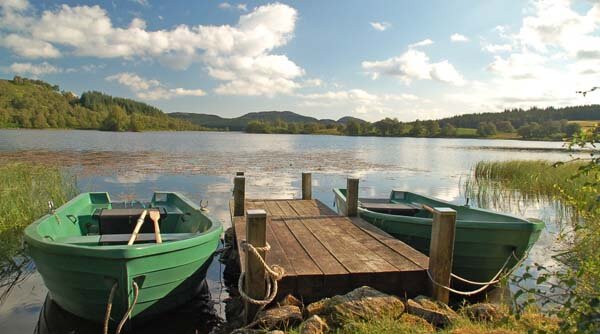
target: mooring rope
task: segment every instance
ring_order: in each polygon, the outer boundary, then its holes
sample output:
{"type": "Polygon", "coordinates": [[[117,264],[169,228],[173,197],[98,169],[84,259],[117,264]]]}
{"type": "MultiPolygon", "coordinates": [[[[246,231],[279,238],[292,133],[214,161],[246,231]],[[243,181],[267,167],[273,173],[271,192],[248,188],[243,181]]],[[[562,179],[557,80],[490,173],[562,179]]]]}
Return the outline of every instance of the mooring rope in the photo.
{"type": "Polygon", "coordinates": [[[260,254],[259,251],[264,251],[266,252],[270,250],[270,245],[267,243],[265,247],[255,247],[246,241],[242,241],[240,246],[241,246],[242,251],[246,252],[246,257],[251,253],[259,260],[267,274],[267,283],[266,296],[262,299],[255,299],[247,295],[243,288],[244,286],[245,272],[242,272],[238,280],[238,290],[242,298],[246,301],[252,304],[259,305],[263,307],[272,302],[277,295],[278,287],[277,281],[281,279],[285,272],[284,268],[277,265],[269,266],[260,254]]]}
{"type": "MultiPolygon", "coordinates": [[[[109,326],[110,316],[112,309],[112,305],[117,286],[118,286],[118,282],[115,282],[112,287],[109,294],[103,327],[103,334],[108,334],[108,330],[109,326]]],[[[129,307],[127,311],[119,323],[117,329],[115,333],[118,334],[120,333],[123,327],[137,302],[138,297],[139,293],[139,288],[136,282],[134,280],[132,284],[134,289],[134,298],[133,302],[129,307]]]]}
{"type": "Polygon", "coordinates": [[[107,304],[104,322],[103,329],[103,334],[108,334],[108,328],[110,319],[110,315],[112,310],[112,304],[115,292],[118,285],[118,284],[119,283],[115,282],[112,287],[110,291],[108,299],[107,304]]]}
{"type": "Polygon", "coordinates": [[[116,334],[120,334],[120,333],[122,329],[129,317],[135,305],[136,305],[139,293],[139,288],[136,282],[134,280],[132,283],[134,290],[134,299],[132,303],[129,307],[127,311],[119,323],[116,332],[116,334]]]}
{"type": "Polygon", "coordinates": [[[468,296],[474,295],[479,293],[485,290],[490,286],[499,282],[510,275],[510,272],[500,278],[498,278],[503,271],[509,263],[510,259],[514,257],[518,261],[515,267],[524,261],[526,257],[525,255],[520,261],[516,256],[517,255],[513,251],[506,260],[502,267],[490,281],[486,282],[481,282],[471,281],[451,273],[451,277],[455,278],[466,283],[477,285],[484,285],[480,288],[475,290],[469,291],[462,291],[451,288],[438,282],[433,279],[429,270],[427,270],[427,274],[432,283],[444,289],[456,294],[468,296]]]}

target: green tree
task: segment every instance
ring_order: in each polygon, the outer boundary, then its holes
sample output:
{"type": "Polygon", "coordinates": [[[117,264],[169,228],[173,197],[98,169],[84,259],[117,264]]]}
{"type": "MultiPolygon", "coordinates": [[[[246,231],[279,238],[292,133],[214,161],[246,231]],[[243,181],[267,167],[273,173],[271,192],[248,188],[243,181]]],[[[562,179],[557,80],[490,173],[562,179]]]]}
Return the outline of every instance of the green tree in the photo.
{"type": "Polygon", "coordinates": [[[351,118],[346,125],[345,132],[346,135],[355,136],[359,136],[361,133],[361,124],[356,120],[352,119],[351,118]]]}
{"type": "Polygon", "coordinates": [[[102,130],[111,131],[124,131],[128,130],[130,123],[129,117],[121,107],[116,105],[111,107],[111,109],[107,117],[104,121],[102,126],[102,130]]]}
{"type": "Polygon", "coordinates": [[[440,133],[440,129],[439,122],[434,120],[424,121],[424,125],[427,137],[432,137],[436,136],[440,133]]]}
{"type": "Polygon", "coordinates": [[[477,135],[482,137],[486,137],[491,136],[496,134],[497,132],[496,126],[491,122],[481,122],[478,127],[477,130],[477,135]]]}
{"type": "Polygon", "coordinates": [[[426,130],[424,126],[423,125],[422,121],[421,121],[417,119],[415,122],[413,122],[411,130],[410,129],[409,134],[410,136],[419,137],[425,136],[426,132],[426,130]]]}
{"type": "Polygon", "coordinates": [[[495,123],[497,130],[501,132],[511,133],[516,131],[514,127],[510,121],[506,120],[507,121],[500,121],[495,123]]]}
{"type": "Polygon", "coordinates": [[[442,136],[447,137],[452,137],[456,136],[457,132],[457,130],[452,124],[448,123],[447,123],[442,127],[441,132],[442,136]]]}

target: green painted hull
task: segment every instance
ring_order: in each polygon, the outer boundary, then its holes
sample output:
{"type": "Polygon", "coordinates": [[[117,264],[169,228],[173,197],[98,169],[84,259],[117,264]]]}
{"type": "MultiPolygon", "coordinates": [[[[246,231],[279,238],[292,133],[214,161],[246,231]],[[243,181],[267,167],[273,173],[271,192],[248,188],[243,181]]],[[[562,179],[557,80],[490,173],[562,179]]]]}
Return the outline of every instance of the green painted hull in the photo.
{"type": "MultiPolygon", "coordinates": [[[[449,207],[457,211],[457,219],[452,272],[467,279],[482,282],[489,281],[503,266],[510,257],[507,266],[511,271],[518,262],[512,255],[519,259],[525,256],[529,250],[537,240],[544,227],[544,223],[540,221],[526,220],[510,215],[497,213],[486,210],[457,205],[408,192],[393,191],[389,199],[389,203],[425,204],[432,207],[449,207]]],[[[432,218],[430,213],[426,210],[421,210],[413,216],[406,216],[375,212],[362,208],[359,201],[359,215],[365,220],[406,243],[426,255],[429,254],[432,218]]],[[[339,213],[343,214],[346,209],[345,189],[334,189],[336,205],[339,213]]]]}
{"type": "Polygon", "coordinates": [[[115,282],[116,286],[111,315],[113,325],[122,319],[126,311],[134,301],[133,281],[139,286],[139,295],[129,318],[142,320],[180,305],[192,298],[200,287],[218,244],[223,229],[219,221],[209,216],[186,198],[176,193],[155,193],[150,206],[166,208],[167,216],[160,222],[162,236],[165,241],[161,244],[145,243],[130,245],[98,245],[98,223],[93,213],[100,209],[110,209],[118,204],[111,202],[107,193],[84,193],[57,209],[54,214],[46,215],[26,228],[25,237],[27,248],[54,301],[64,309],[80,317],[101,323],[105,316],[109,294],[115,282]],[[186,238],[168,239],[172,235],[183,236],[186,238]]]}

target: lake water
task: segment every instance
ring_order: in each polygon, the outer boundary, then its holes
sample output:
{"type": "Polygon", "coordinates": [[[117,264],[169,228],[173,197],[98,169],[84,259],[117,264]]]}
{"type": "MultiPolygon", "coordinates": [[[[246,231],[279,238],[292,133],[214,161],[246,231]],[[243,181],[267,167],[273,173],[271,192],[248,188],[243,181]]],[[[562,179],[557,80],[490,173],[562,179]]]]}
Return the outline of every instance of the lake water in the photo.
{"type": "MultiPolygon", "coordinates": [[[[169,132],[115,133],[92,131],[29,130],[0,130],[0,163],[8,161],[30,161],[64,167],[77,176],[80,191],[109,191],[113,200],[131,198],[149,200],[155,190],[180,191],[194,201],[207,201],[210,211],[229,226],[228,207],[235,171],[246,172],[247,197],[275,198],[300,196],[300,172],[313,172],[313,196],[330,206],[333,202],[332,187],[345,187],[347,177],[360,177],[360,197],[387,197],[391,189],[404,189],[428,195],[459,204],[465,204],[464,183],[474,165],[481,160],[542,159],[554,161],[570,159],[570,154],[562,149],[563,143],[505,140],[415,138],[386,138],[297,135],[274,135],[210,132],[169,132]]],[[[65,314],[54,310],[50,301],[43,307],[47,292],[39,275],[32,269],[31,274],[11,291],[0,306],[0,333],[24,333],[33,332],[39,319],[69,324],[62,327],[55,324],[51,332],[69,332],[76,328],[88,328],[97,332],[98,328],[75,320],[65,314]]],[[[226,296],[221,283],[221,266],[215,259],[210,269],[207,280],[211,307],[188,305],[187,312],[194,309],[194,315],[185,317],[189,325],[182,327],[181,332],[206,332],[209,324],[217,323],[224,312],[222,300],[226,296]]],[[[543,263],[551,262],[549,250],[555,241],[556,225],[549,225],[532,251],[528,260],[543,263]]],[[[551,221],[553,210],[549,206],[538,204],[515,207],[515,214],[551,221]]],[[[145,333],[154,331],[146,328],[145,333]]]]}

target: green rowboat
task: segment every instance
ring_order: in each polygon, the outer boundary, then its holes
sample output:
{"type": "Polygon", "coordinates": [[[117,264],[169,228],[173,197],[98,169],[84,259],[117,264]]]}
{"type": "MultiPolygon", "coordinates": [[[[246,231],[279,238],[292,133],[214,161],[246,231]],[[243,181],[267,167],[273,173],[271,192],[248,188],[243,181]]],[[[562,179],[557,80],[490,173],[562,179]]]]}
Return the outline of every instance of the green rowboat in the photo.
{"type": "MultiPolygon", "coordinates": [[[[432,207],[448,207],[457,211],[457,218],[452,273],[472,281],[489,282],[503,266],[509,270],[514,269],[520,259],[522,259],[537,240],[545,224],[537,220],[526,220],[514,216],[466,206],[457,205],[406,191],[392,191],[388,199],[359,199],[359,215],[365,220],[427,255],[429,254],[432,218],[432,214],[422,207],[426,205],[432,207]]],[[[346,212],[346,189],[336,189],[334,191],[336,208],[341,215],[346,212]]],[[[453,281],[453,286],[464,286],[463,284],[453,281]]]]}
{"type": "Polygon", "coordinates": [[[220,223],[180,194],[171,192],[155,192],[150,203],[120,203],[111,201],[108,193],[83,193],[49,214],[34,222],[25,229],[25,241],[27,249],[44,281],[52,299],[64,309],[82,318],[97,322],[104,322],[108,301],[112,291],[111,325],[118,323],[124,318],[142,320],[176,307],[191,299],[200,287],[218,244],[223,229],[220,223]],[[162,243],[156,243],[153,223],[148,216],[142,221],[140,232],[132,245],[126,245],[143,210],[157,210],[160,214],[159,224],[162,243]]]}

